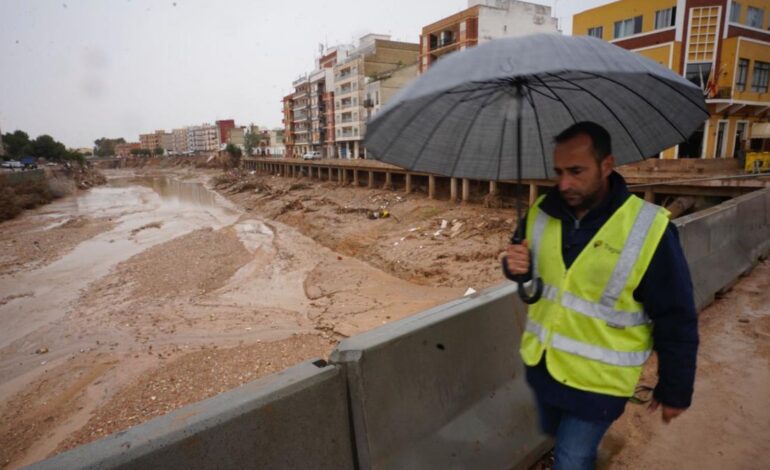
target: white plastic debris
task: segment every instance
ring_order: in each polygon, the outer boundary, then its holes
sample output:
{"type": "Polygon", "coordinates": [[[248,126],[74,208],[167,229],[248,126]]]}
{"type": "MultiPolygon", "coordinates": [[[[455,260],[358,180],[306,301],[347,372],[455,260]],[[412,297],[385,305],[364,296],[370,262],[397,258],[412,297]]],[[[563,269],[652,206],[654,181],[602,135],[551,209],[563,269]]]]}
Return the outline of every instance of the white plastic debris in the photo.
{"type": "Polygon", "coordinates": [[[470,287],[465,291],[464,296],[468,296],[476,293],[477,291],[471,287],[470,287]]]}
{"type": "Polygon", "coordinates": [[[415,228],[411,228],[410,227],[409,232],[414,232],[418,230],[418,228],[414,227],[415,228]]]}
{"type": "Polygon", "coordinates": [[[441,225],[441,229],[446,229],[448,225],[448,221],[446,220],[442,220],[441,225]]]}

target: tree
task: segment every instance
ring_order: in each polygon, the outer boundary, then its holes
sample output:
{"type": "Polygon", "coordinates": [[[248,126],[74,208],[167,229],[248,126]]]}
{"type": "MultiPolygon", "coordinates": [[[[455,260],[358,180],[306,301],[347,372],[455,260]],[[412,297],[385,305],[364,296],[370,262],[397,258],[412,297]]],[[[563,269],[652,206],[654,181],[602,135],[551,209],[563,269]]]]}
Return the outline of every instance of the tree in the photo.
{"type": "Polygon", "coordinates": [[[236,168],[240,166],[240,161],[242,154],[241,148],[237,146],[230,143],[226,146],[225,150],[230,156],[231,162],[233,167],[236,168]]]}
{"type": "Polygon", "coordinates": [[[254,131],[249,131],[251,132],[246,133],[244,137],[244,146],[246,156],[251,156],[255,148],[259,146],[260,137],[258,133],[254,131]]]}
{"type": "Polygon", "coordinates": [[[2,141],[5,146],[8,156],[14,158],[19,158],[27,154],[31,153],[30,144],[30,140],[28,134],[20,130],[17,130],[12,133],[7,133],[2,136],[2,141]]]}
{"type": "Polygon", "coordinates": [[[104,157],[113,156],[115,153],[115,145],[120,144],[125,144],[126,142],[124,138],[120,138],[112,139],[103,137],[94,141],[95,147],[95,155],[100,157],[104,157]]]}
{"type": "Polygon", "coordinates": [[[66,159],[68,155],[66,147],[61,143],[55,140],[49,135],[43,134],[30,143],[30,153],[36,157],[41,157],[51,161],[60,161],[66,159]]]}
{"type": "Polygon", "coordinates": [[[155,147],[153,151],[153,154],[157,156],[159,156],[163,155],[164,151],[163,148],[159,147],[155,147]]]}

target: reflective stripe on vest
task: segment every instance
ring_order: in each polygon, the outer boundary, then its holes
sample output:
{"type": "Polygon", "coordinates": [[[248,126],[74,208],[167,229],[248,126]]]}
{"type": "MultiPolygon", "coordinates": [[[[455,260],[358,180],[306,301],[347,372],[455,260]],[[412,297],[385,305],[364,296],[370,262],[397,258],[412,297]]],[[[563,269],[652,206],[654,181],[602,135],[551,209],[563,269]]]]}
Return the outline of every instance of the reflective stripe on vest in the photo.
{"type": "MultiPolygon", "coordinates": [[[[652,351],[626,352],[615,351],[580,342],[557,333],[553,333],[551,339],[551,347],[555,349],[612,365],[619,366],[641,366],[647,360],[652,351]]],[[[526,326],[527,331],[537,336],[541,343],[545,343],[547,333],[544,327],[528,318],[526,326]]]]}

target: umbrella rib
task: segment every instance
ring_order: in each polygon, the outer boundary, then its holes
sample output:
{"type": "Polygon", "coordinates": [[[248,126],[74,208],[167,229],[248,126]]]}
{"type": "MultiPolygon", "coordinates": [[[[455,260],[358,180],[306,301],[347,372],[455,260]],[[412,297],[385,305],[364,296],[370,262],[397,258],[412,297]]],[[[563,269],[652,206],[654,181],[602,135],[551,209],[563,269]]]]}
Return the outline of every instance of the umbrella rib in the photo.
{"type": "Polygon", "coordinates": [[[700,104],[696,102],[691,98],[674,87],[666,81],[652,74],[647,74],[652,78],[662,83],[677,93],[685,98],[691,103],[708,116],[711,116],[700,104]]]}
{"type": "MultiPolygon", "coordinates": [[[[572,111],[563,99],[551,89],[551,87],[546,84],[539,76],[535,76],[536,79],[540,81],[543,86],[553,93],[559,103],[561,103],[572,119],[574,124],[578,122],[574,115],[572,111]]],[[[538,90],[533,90],[536,91],[538,90]]]]}
{"type": "Polygon", "coordinates": [[[542,92],[542,91],[528,86],[528,90],[530,90],[544,97],[554,101],[559,101],[559,98],[556,96],[550,96],[542,92]]]}
{"type": "MultiPolygon", "coordinates": [[[[462,140],[458,151],[453,162],[451,170],[448,174],[451,176],[453,176],[465,146],[470,133],[475,125],[477,119],[481,112],[492,100],[490,98],[495,94],[491,94],[487,99],[481,106],[478,111],[474,116],[470,124],[466,130],[462,140]]],[[[500,88],[496,92],[501,93],[500,88]]]]}
{"type": "Polygon", "coordinates": [[[438,129],[447,117],[452,114],[457,107],[464,101],[459,99],[441,118],[437,120],[437,122],[431,130],[428,136],[424,141],[419,151],[409,167],[409,170],[414,170],[414,168],[422,156],[423,153],[426,148],[438,129]]]}
{"type": "Polygon", "coordinates": [[[679,128],[663,113],[656,107],[645,97],[625,84],[611,78],[589,72],[584,72],[590,74],[596,77],[596,78],[606,80],[619,86],[620,86],[633,94],[639,98],[643,101],[667,122],[682,138],[686,140],[687,138],[679,128]]]}
{"type": "Polygon", "coordinates": [[[529,103],[533,111],[535,119],[539,141],[541,149],[541,159],[543,163],[544,173],[547,180],[548,176],[548,170],[546,162],[546,157],[545,150],[539,117],[538,113],[537,108],[534,103],[534,98],[532,95],[532,90],[528,85],[527,88],[528,94],[526,95],[529,103]]]}
{"type": "Polygon", "coordinates": [[[646,159],[645,155],[631,133],[623,122],[617,115],[614,110],[597,97],[594,93],[580,86],[570,82],[569,79],[561,78],[571,84],[580,88],[584,92],[590,95],[595,99],[603,106],[607,109],[624,130],[636,148],[639,154],[642,159],[646,159]]]}
{"type": "MultiPolygon", "coordinates": [[[[464,98],[461,99],[460,102],[468,102],[487,97],[488,96],[495,93],[499,90],[499,86],[498,88],[484,90],[485,92],[472,97],[464,98]],[[493,91],[488,91],[488,90],[492,90],[493,91]]],[[[474,91],[470,93],[474,93],[479,90],[474,90],[476,91],[474,91]]]]}
{"type": "MultiPolygon", "coordinates": [[[[508,119],[508,115],[510,111],[510,107],[513,103],[513,100],[508,104],[508,108],[506,110],[501,128],[501,133],[499,142],[498,157],[496,169],[496,176],[495,181],[499,181],[500,177],[500,171],[502,160],[503,151],[504,145],[504,140],[508,119]]],[[[506,93],[510,94],[509,90],[505,89],[506,93]]],[[[517,118],[520,119],[520,116],[517,118]]]]}

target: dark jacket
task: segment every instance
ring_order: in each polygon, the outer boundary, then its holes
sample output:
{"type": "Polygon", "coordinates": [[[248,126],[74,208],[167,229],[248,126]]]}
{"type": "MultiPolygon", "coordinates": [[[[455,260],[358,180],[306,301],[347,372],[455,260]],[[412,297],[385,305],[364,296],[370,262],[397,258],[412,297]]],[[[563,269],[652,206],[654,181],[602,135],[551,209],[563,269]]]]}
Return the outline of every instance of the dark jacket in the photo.
{"type": "MultiPolygon", "coordinates": [[[[689,269],[680,244],[676,227],[670,222],[633,297],[642,304],[653,323],[653,347],[658,355],[658,383],[654,390],[654,397],[664,405],[679,408],[690,407],[693,390],[698,342],[697,318],[689,269]]],[[[557,188],[553,188],[546,196],[540,206],[545,213],[562,221],[562,255],[566,268],[570,266],[599,229],[630,195],[624,179],[616,172],[610,175],[610,191],[604,201],[578,221],[563,200],[557,188]]],[[[546,368],[545,357],[536,367],[527,367],[527,379],[539,399],[550,405],[564,409],[584,419],[615,420],[623,413],[627,399],[583,391],[562,385],[551,377],[546,368]]],[[[518,280],[504,268],[504,273],[509,279],[518,280]]]]}

